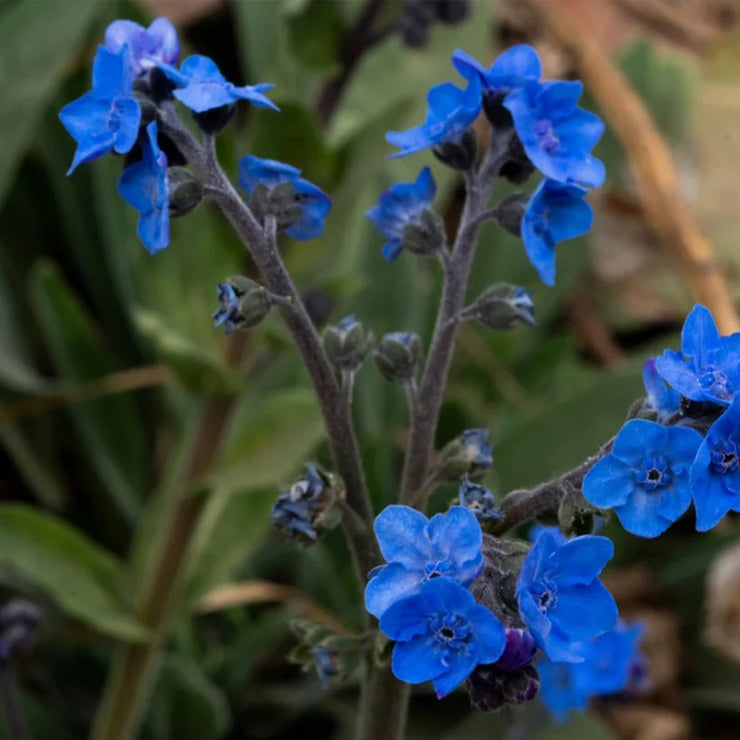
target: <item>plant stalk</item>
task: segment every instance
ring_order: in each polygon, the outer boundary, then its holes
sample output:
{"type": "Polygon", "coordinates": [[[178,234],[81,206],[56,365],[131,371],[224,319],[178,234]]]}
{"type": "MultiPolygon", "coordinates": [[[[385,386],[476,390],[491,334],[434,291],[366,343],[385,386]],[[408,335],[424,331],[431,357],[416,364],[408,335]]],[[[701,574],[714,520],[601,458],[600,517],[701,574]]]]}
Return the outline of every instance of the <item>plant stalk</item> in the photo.
{"type": "Polygon", "coordinates": [[[5,721],[9,740],[30,740],[30,735],[26,726],[18,700],[17,688],[14,670],[6,657],[0,663],[0,704],[5,721]]]}

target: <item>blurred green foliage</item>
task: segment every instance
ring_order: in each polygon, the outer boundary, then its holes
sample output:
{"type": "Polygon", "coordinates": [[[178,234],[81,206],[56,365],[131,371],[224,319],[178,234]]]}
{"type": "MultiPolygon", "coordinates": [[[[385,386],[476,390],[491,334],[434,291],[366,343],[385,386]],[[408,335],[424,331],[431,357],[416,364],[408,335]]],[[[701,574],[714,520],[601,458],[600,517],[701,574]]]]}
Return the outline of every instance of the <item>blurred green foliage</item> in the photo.
{"type": "MultiPolygon", "coordinates": [[[[225,340],[211,325],[216,283],[232,273],[254,270],[243,249],[218,214],[205,207],[172,227],[172,247],[152,259],[136,240],[135,216],[115,193],[120,162],[110,157],[65,176],[74,146],[56,119],[57,110],[88,87],[90,59],[106,24],[118,16],[143,20],[141,8],[126,2],[10,2],[0,5],[0,215],[0,438],[5,502],[0,505],[0,580],[7,595],[19,591],[43,603],[47,618],[39,647],[24,672],[24,705],[35,737],[82,737],[89,726],[115,641],[138,641],[147,636],[134,617],[134,583],[150,561],[192,429],[199,399],[208,394],[239,393],[225,451],[204,483],[207,506],[188,566],[185,591],[148,714],[145,737],[191,739],[288,737],[300,726],[304,738],[342,736],[352,724],[352,687],[324,696],[317,681],[285,663],[291,642],[289,606],[238,606],[215,614],[195,615],[199,600],[215,586],[256,578],[290,583],[347,625],[358,625],[362,607],[339,534],[299,556],[271,534],[268,512],[276,491],[308,458],[328,462],[321,421],[307,378],[276,315],[244,341],[242,363],[235,369],[225,361],[225,340]],[[17,402],[73,396],[96,380],[127,368],[169,367],[148,387],[20,413],[17,402]]],[[[440,281],[437,267],[407,254],[391,266],[380,258],[380,240],[363,215],[390,182],[414,178],[422,158],[386,161],[385,130],[405,128],[423,118],[426,88],[455,76],[447,57],[457,46],[482,59],[489,56],[493,18],[491,2],[475,2],[473,17],[460,27],[435,27],[429,46],[412,52],[391,36],[362,59],[328,127],[321,127],[314,105],[324,80],[339,69],[341,41],[361,5],[337,0],[244,0],[198,31],[199,39],[217,26],[232,33],[232,46],[218,51],[237,60],[245,79],[276,82],[274,98],[283,112],[249,110],[218,142],[221,157],[233,174],[238,156],[247,152],[292,163],[333,196],[334,206],[323,238],[309,244],[283,244],[285,258],[300,289],[330,296],[333,321],[352,311],[374,333],[413,329],[429,342],[440,281]]],[[[492,427],[497,465],[490,482],[500,492],[541,481],[576,464],[614,433],[640,389],[640,369],[645,356],[676,341],[673,335],[632,342],[630,360],[614,371],[604,371],[583,353],[567,323],[569,298],[590,276],[584,240],[565,245],[559,252],[557,288],[539,285],[516,239],[487,226],[482,234],[470,295],[498,279],[521,284],[533,292],[540,327],[506,334],[465,326],[437,439],[442,445],[465,427],[492,427]]],[[[400,391],[366,367],[357,378],[355,412],[370,488],[378,508],[395,499],[406,419],[400,391]]],[[[612,734],[597,716],[582,716],[555,732],[541,711],[496,717],[469,715],[463,697],[439,705],[422,692],[412,713],[411,737],[480,737],[529,727],[529,737],[611,738],[612,734]]],[[[689,599],[695,629],[702,573],[720,546],[738,537],[735,529],[722,537],[667,535],[656,560],[650,543],[626,541],[612,524],[622,563],[649,561],[665,589],[656,599],[689,599]]],[[[690,72],[642,42],[627,52],[622,65],[672,140],[681,140],[690,96],[690,72]]],[[[455,212],[458,183],[453,173],[432,162],[442,207],[455,212]]],[[[730,666],[724,694],[712,694],[712,702],[737,716],[740,671],[730,666]]],[[[601,154],[615,171],[621,168],[619,147],[607,136],[601,154]]],[[[699,684],[693,699],[700,705],[710,690],[699,684]]],[[[455,491],[444,489],[435,500],[448,501],[455,491]]],[[[693,637],[688,649],[705,650],[693,637]]]]}

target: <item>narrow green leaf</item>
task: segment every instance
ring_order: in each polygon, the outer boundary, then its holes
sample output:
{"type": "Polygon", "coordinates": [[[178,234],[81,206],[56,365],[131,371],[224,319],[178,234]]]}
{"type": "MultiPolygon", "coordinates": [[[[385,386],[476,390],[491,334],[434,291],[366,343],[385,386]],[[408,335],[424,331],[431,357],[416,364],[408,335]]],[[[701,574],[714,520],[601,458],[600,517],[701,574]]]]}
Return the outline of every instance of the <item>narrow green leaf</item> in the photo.
{"type": "Polygon", "coordinates": [[[121,594],[129,591],[126,573],[120,562],[112,555],[61,519],[24,505],[9,504],[0,506],[0,566],[25,579],[42,590],[65,612],[107,635],[125,641],[138,641],[146,639],[146,629],[137,622],[129,608],[125,606],[121,594]]]}

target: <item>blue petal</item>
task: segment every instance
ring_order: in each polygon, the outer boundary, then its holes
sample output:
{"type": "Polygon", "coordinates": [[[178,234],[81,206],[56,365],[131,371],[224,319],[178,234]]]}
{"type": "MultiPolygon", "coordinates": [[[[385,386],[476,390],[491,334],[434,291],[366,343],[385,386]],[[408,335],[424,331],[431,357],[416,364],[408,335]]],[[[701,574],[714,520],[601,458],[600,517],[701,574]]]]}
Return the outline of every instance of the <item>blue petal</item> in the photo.
{"type": "Polygon", "coordinates": [[[387,507],[379,514],[375,521],[374,529],[382,553],[387,562],[399,562],[411,570],[422,570],[432,554],[432,545],[426,533],[427,518],[418,511],[408,506],[392,505],[387,507]]]}
{"type": "Polygon", "coordinates": [[[608,454],[596,462],[586,475],[582,485],[583,496],[593,505],[605,509],[626,504],[634,488],[631,466],[612,454],[608,454]]]}
{"type": "Polygon", "coordinates": [[[525,44],[519,44],[511,47],[500,55],[493,63],[487,75],[488,80],[492,87],[497,88],[513,87],[522,84],[528,80],[538,81],[543,73],[540,60],[536,50],[532,46],[525,44]]]}
{"type": "MultiPolygon", "coordinates": [[[[367,611],[375,617],[379,618],[395,603],[417,592],[422,582],[423,574],[417,570],[409,570],[399,563],[391,563],[368,582],[365,591],[365,602],[367,611]]],[[[392,639],[409,639],[410,636],[400,636],[394,626],[392,639]]]]}
{"type": "Polygon", "coordinates": [[[463,653],[452,656],[450,660],[450,665],[446,673],[440,675],[432,680],[435,690],[438,699],[442,699],[450,693],[469,677],[472,672],[475,668],[477,663],[475,656],[463,653]]]}
{"type": "MultiPolygon", "coordinates": [[[[437,678],[449,670],[442,662],[441,652],[436,649],[437,645],[435,637],[429,633],[415,638],[410,641],[398,642],[393,649],[392,658],[392,670],[397,679],[413,684],[422,683],[437,678]]],[[[378,708],[381,712],[383,708],[378,708]]]]}
{"type": "Polygon", "coordinates": [[[395,261],[400,255],[403,250],[402,244],[400,240],[396,239],[388,242],[382,247],[382,254],[386,261],[391,262],[395,261]]]}
{"type": "Polygon", "coordinates": [[[280,108],[262,93],[274,87],[272,84],[263,83],[258,85],[253,86],[231,87],[232,96],[247,100],[258,107],[265,107],[279,112],[280,108]]]}
{"type": "Polygon", "coordinates": [[[680,394],[690,399],[698,401],[705,400],[705,393],[696,374],[687,363],[682,353],[671,350],[665,350],[663,354],[655,359],[656,368],[665,381],[680,394]]]}
{"type": "Polygon", "coordinates": [[[661,495],[654,491],[647,491],[641,486],[636,486],[635,490],[626,505],[615,507],[614,510],[623,526],[630,533],[647,538],[653,538],[661,534],[688,509],[691,502],[690,496],[677,496],[674,505],[674,510],[679,510],[675,516],[664,513],[664,501],[661,495]]]}
{"type": "MultiPolygon", "coordinates": [[[[463,564],[474,563],[472,567],[479,571],[478,563],[482,564],[481,548],[482,544],[482,531],[479,521],[472,512],[462,506],[452,506],[446,513],[434,515],[427,525],[427,531],[435,549],[435,553],[454,562],[460,569],[463,564]]],[[[473,572],[470,578],[474,577],[479,573],[473,572]]]]}
{"type": "Polygon", "coordinates": [[[527,591],[523,591],[518,594],[518,603],[521,616],[526,626],[532,635],[536,644],[542,649],[545,649],[551,633],[551,625],[550,621],[546,615],[540,611],[531,593],[527,591]]]}
{"type": "Polygon", "coordinates": [[[711,313],[705,306],[697,303],[687,317],[682,330],[682,350],[683,354],[690,357],[701,366],[705,365],[708,352],[720,346],[720,336],[711,313]]]}
{"type": "Polygon", "coordinates": [[[506,633],[500,621],[484,606],[476,604],[467,614],[475,642],[475,652],[478,663],[485,664],[493,663],[499,659],[503,653],[506,646],[506,633]]]}
{"type": "Polygon", "coordinates": [[[731,510],[740,503],[740,496],[727,490],[724,480],[725,476],[713,474],[711,468],[709,444],[705,441],[699,450],[691,470],[691,483],[694,505],[696,513],[696,530],[703,532],[711,530],[731,510]]]}
{"type": "Polygon", "coordinates": [[[553,624],[573,641],[591,639],[612,629],[617,625],[618,610],[613,597],[600,581],[595,580],[587,585],[574,585],[559,588],[555,603],[548,611],[547,615],[553,624]]]}
{"type": "Polygon", "coordinates": [[[93,64],[93,88],[97,94],[108,98],[123,97],[130,95],[132,88],[132,76],[127,64],[126,57],[127,52],[125,48],[117,53],[113,53],[101,45],[98,49],[93,64]]]}
{"type": "Polygon", "coordinates": [[[619,432],[615,440],[612,453],[618,458],[628,463],[632,463],[637,460],[641,460],[648,451],[662,451],[666,448],[667,436],[667,428],[653,421],[641,419],[632,419],[625,423],[619,432]]]}
{"type": "Polygon", "coordinates": [[[601,536],[584,535],[570,540],[563,544],[551,558],[551,567],[548,575],[561,586],[582,585],[590,584],[602,570],[606,564],[614,556],[614,546],[609,538],[601,536]]]}

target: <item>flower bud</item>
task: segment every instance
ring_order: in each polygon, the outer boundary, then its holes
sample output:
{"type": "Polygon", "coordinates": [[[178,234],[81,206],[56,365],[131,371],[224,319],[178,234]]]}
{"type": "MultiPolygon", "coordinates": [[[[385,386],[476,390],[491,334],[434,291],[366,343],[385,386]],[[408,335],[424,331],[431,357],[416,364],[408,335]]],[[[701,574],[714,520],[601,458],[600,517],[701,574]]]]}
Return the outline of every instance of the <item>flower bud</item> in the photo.
{"type": "Polygon", "coordinates": [[[225,282],[217,286],[220,307],[213,313],[214,326],[219,327],[223,326],[225,332],[229,333],[237,329],[247,329],[257,325],[265,318],[271,309],[272,305],[269,294],[266,289],[257,283],[243,276],[232,276],[225,282]]]}
{"type": "Polygon", "coordinates": [[[469,0],[437,0],[436,5],[437,17],[441,22],[452,25],[459,23],[469,16],[470,8],[470,4],[469,0]]]}
{"type": "Polygon", "coordinates": [[[433,148],[433,153],[441,162],[454,169],[465,171],[469,170],[475,163],[477,155],[477,140],[474,131],[468,127],[456,141],[447,141],[433,148]]]}
{"type": "Polygon", "coordinates": [[[522,704],[535,698],[539,689],[540,678],[536,667],[530,663],[513,671],[502,671],[496,664],[482,665],[477,666],[465,683],[465,687],[469,694],[472,703],[479,711],[495,711],[507,704],[522,704]]]}
{"type": "Polygon", "coordinates": [[[0,661],[7,660],[17,653],[26,651],[33,645],[43,618],[43,613],[39,606],[32,602],[25,599],[17,598],[9,601],[0,610],[0,661]]]}
{"type": "Polygon", "coordinates": [[[444,224],[441,218],[433,211],[425,208],[420,215],[418,223],[409,223],[403,228],[401,243],[403,247],[411,252],[422,255],[432,255],[444,248],[447,240],[444,224]]]}
{"type": "Polygon", "coordinates": [[[392,382],[405,383],[415,378],[420,357],[421,347],[418,335],[408,332],[388,333],[382,337],[373,354],[376,366],[381,374],[388,380],[392,382]]]}
{"type": "Polygon", "coordinates": [[[365,359],[369,351],[372,341],[372,335],[366,336],[362,325],[355,319],[354,315],[349,315],[341,320],[336,326],[327,327],[324,331],[322,337],[322,343],[329,359],[336,370],[341,373],[347,371],[352,372],[358,369],[365,359]]]}
{"type": "Polygon", "coordinates": [[[203,196],[203,188],[201,182],[186,169],[178,168],[169,168],[168,173],[168,198],[170,217],[181,217],[191,212],[201,203],[203,196]]]}
{"type": "Polygon", "coordinates": [[[470,481],[468,476],[464,475],[459,491],[459,501],[460,505],[468,509],[482,522],[501,519],[504,515],[500,510],[496,508],[493,495],[490,490],[479,484],[470,481]]]}
{"type": "Polygon", "coordinates": [[[249,206],[259,222],[263,223],[267,215],[274,215],[278,230],[287,229],[301,218],[302,210],[300,203],[296,200],[295,188],[291,182],[285,182],[268,189],[267,185],[261,184],[256,185],[249,201],[249,206]]]}
{"type": "Polygon", "coordinates": [[[464,313],[466,317],[474,317],[490,328],[498,330],[509,330],[514,328],[518,321],[532,326],[536,326],[534,319],[534,305],[530,295],[524,288],[504,283],[499,283],[488,287],[464,313]]]}
{"type": "Polygon", "coordinates": [[[558,510],[558,526],[566,536],[576,536],[594,533],[595,517],[600,511],[588,502],[579,491],[573,489],[566,492],[561,498],[558,510]]]}
{"type": "Polygon", "coordinates": [[[232,103],[201,112],[193,112],[192,116],[195,121],[202,132],[209,135],[215,135],[221,132],[230,121],[236,111],[236,103],[232,103]]]}
{"type": "Polygon", "coordinates": [[[308,464],[306,473],[293,484],[288,490],[281,492],[271,511],[274,526],[283,535],[298,545],[307,546],[315,543],[324,532],[336,526],[341,521],[341,510],[338,503],[344,498],[344,490],[335,476],[322,472],[313,464],[308,464]]]}
{"type": "Polygon", "coordinates": [[[450,481],[457,481],[465,474],[473,476],[484,470],[490,469],[493,465],[492,448],[487,442],[488,430],[484,429],[471,429],[466,431],[446,445],[441,452],[437,473],[441,480],[450,481]]]}

